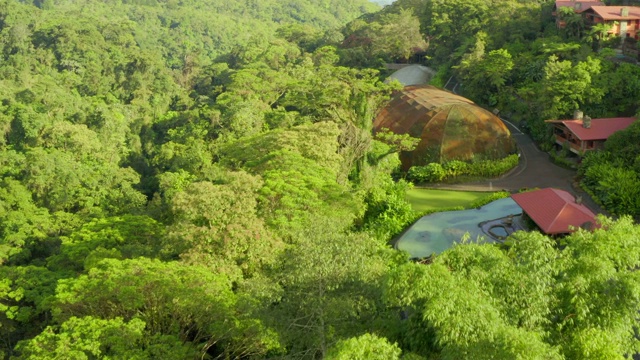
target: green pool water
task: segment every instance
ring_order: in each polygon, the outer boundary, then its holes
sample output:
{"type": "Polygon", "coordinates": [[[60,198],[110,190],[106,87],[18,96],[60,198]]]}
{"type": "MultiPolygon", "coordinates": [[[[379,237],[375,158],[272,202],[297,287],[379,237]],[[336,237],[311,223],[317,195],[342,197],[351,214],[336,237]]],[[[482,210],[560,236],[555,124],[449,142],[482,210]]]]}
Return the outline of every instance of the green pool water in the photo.
{"type": "Polygon", "coordinates": [[[479,237],[490,243],[495,241],[482,233],[479,223],[485,221],[522,213],[522,209],[510,198],[503,198],[490,203],[478,209],[441,212],[428,215],[421,218],[402,234],[395,243],[396,249],[407,251],[412,258],[422,258],[445,251],[460,241],[461,237],[468,231],[472,241],[476,241],[479,237]]]}

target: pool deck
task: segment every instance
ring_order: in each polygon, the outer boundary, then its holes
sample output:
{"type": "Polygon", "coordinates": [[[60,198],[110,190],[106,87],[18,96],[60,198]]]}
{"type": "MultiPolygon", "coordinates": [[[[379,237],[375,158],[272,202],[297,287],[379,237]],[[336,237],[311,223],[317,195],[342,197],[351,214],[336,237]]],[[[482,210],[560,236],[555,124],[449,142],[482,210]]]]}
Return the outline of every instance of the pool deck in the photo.
{"type": "Polygon", "coordinates": [[[522,210],[512,198],[502,198],[477,208],[464,210],[437,212],[422,217],[409,227],[400,235],[393,240],[393,247],[408,252],[411,258],[416,259],[426,258],[434,254],[438,254],[452,247],[468,234],[470,243],[482,239],[487,242],[502,242],[508,236],[507,232],[511,233],[521,229],[523,225],[519,221],[522,210]],[[496,232],[504,231],[506,236],[492,236],[488,229],[497,226],[501,227],[496,232]],[[486,230],[480,225],[490,223],[486,230]]]}

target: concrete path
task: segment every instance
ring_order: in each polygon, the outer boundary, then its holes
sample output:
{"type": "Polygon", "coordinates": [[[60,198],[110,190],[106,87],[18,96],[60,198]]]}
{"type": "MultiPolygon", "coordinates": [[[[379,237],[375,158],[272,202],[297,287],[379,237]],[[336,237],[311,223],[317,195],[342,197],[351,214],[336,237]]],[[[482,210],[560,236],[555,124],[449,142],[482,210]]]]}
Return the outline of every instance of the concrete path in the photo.
{"type": "Polygon", "coordinates": [[[551,187],[565,190],[576,196],[581,196],[585,205],[597,213],[607,213],[594,202],[588,194],[579,189],[574,187],[576,171],[560,167],[551,162],[548,154],[540,150],[529,136],[525,134],[513,124],[503,119],[517,144],[520,155],[519,165],[508,173],[499,178],[483,181],[460,184],[432,184],[425,187],[432,188],[471,191],[494,191],[505,190],[511,192],[516,192],[525,188],[542,188],[551,187]]]}

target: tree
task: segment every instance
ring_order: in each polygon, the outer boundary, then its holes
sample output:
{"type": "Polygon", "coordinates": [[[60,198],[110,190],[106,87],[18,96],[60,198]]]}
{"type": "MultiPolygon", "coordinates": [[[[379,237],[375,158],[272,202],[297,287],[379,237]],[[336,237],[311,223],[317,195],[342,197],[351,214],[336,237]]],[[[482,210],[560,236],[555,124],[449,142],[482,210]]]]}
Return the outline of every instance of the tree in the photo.
{"type": "Polygon", "coordinates": [[[316,217],[308,227],[295,233],[291,245],[282,256],[279,267],[275,268],[272,274],[281,287],[281,297],[270,310],[270,315],[278,328],[284,343],[288,345],[290,357],[326,357],[332,345],[341,339],[354,336],[377,323],[384,323],[390,318],[380,302],[380,276],[386,272],[388,263],[393,255],[392,250],[380,245],[365,234],[351,233],[344,232],[348,222],[337,217],[316,217]]]}
{"type": "Polygon", "coordinates": [[[84,224],[69,235],[60,237],[61,242],[59,251],[47,259],[47,266],[58,271],[74,271],[81,272],[94,266],[98,262],[105,258],[115,258],[119,259],[136,258],[141,256],[168,259],[175,257],[167,243],[166,232],[164,225],[147,216],[124,215],[120,216],[94,219],[84,224]]]}
{"type": "Polygon", "coordinates": [[[399,153],[403,151],[413,151],[420,141],[422,139],[412,137],[408,134],[403,134],[399,135],[394,133],[388,129],[383,129],[375,134],[375,139],[385,144],[389,145],[389,152],[378,156],[381,159],[392,153],[399,153]]]}
{"type": "MultiPolygon", "coordinates": [[[[632,116],[636,113],[639,104],[638,100],[640,95],[640,80],[637,79],[640,72],[640,68],[634,64],[624,63],[615,64],[605,62],[602,70],[594,79],[595,86],[603,89],[604,93],[601,104],[585,107],[583,110],[593,118],[604,117],[632,116]]],[[[622,152],[619,154],[633,154],[626,152],[622,152]]]]}
{"type": "Polygon", "coordinates": [[[563,116],[568,116],[576,109],[582,108],[582,104],[593,103],[597,103],[601,98],[603,94],[602,90],[593,86],[592,80],[594,76],[598,74],[600,70],[600,60],[589,57],[585,61],[581,61],[573,65],[571,61],[559,61],[556,56],[550,56],[545,67],[545,76],[541,84],[542,87],[540,97],[540,108],[546,108],[542,113],[546,119],[557,119],[563,116]]]}
{"type": "Polygon", "coordinates": [[[605,40],[611,36],[610,30],[611,31],[613,26],[603,23],[596,23],[598,24],[593,24],[585,36],[585,40],[588,41],[597,49],[601,41],[605,40]]]}
{"type": "Polygon", "coordinates": [[[368,333],[360,336],[341,341],[330,350],[326,358],[336,360],[363,360],[367,359],[390,360],[396,360],[400,359],[401,349],[395,344],[391,344],[385,339],[368,333]]]}
{"type": "Polygon", "coordinates": [[[48,210],[34,204],[31,193],[16,180],[9,177],[0,181],[0,265],[10,260],[19,262],[29,260],[34,249],[47,239],[54,223],[48,210]]]}
{"type": "MultiPolygon", "coordinates": [[[[353,143],[338,141],[343,131],[367,145],[368,129],[343,129],[340,114],[359,111],[369,98],[386,92],[375,71],[339,67],[337,51],[325,41],[339,42],[338,25],[374,8],[365,0],[281,1],[175,1],[137,0],[111,3],[93,2],[53,4],[50,0],[0,2],[0,218],[0,357],[35,358],[255,358],[287,354],[276,334],[255,315],[275,301],[278,289],[265,270],[278,265],[284,246],[291,246],[292,230],[299,231],[312,216],[332,213],[348,221],[358,216],[361,201],[357,188],[349,183],[350,166],[343,170],[343,149],[353,143]],[[265,149],[248,149],[246,156],[224,158],[227,145],[246,150],[240,143],[253,135],[265,149]],[[276,33],[277,24],[293,24],[276,33]]],[[[368,151],[353,144],[351,159],[362,160],[368,151]]]]}
{"type": "Polygon", "coordinates": [[[490,244],[466,244],[457,246],[436,257],[430,265],[407,264],[397,268],[388,279],[386,298],[390,304],[401,306],[409,317],[406,326],[403,348],[425,355],[438,354],[444,359],[465,357],[482,358],[623,358],[637,352],[640,344],[635,335],[635,313],[640,300],[640,289],[637,285],[636,267],[640,262],[640,247],[636,239],[639,228],[628,216],[616,221],[600,218],[603,227],[592,232],[580,230],[563,239],[563,248],[556,247],[556,241],[540,234],[519,232],[508,239],[508,248],[505,252],[490,244]]]}
{"type": "Polygon", "coordinates": [[[62,272],[54,272],[42,266],[31,265],[17,266],[6,266],[0,266],[0,292],[0,336],[3,340],[1,349],[6,350],[9,357],[12,353],[13,348],[19,340],[36,336],[43,328],[50,324],[50,318],[51,302],[55,294],[56,285],[58,280],[69,275],[62,272]]]}
{"type": "Polygon", "coordinates": [[[369,188],[364,198],[366,209],[361,220],[360,228],[369,232],[374,236],[382,243],[387,243],[395,236],[399,234],[416,219],[417,215],[413,210],[410,203],[407,202],[406,197],[407,190],[413,185],[402,180],[395,183],[387,173],[386,180],[384,174],[379,174],[375,180],[376,185],[369,188]]]}
{"type": "Polygon", "coordinates": [[[635,323],[631,308],[636,306],[638,299],[637,275],[633,269],[640,264],[640,249],[636,241],[639,229],[629,217],[622,217],[619,221],[603,220],[603,228],[592,233],[578,232],[568,239],[563,259],[564,267],[558,282],[563,285],[557,288],[559,305],[564,315],[558,318],[558,324],[551,336],[564,340],[560,343],[567,357],[583,357],[587,356],[619,358],[639,352],[640,342],[635,336],[635,323]]]}
{"type": "Polygon", "coordinates": [[[96,159],[86,160],[78,160],[73,153],[57,149],[49,149],[35,148],[26,153],[26,164],[23,175],[23,182],[32,193],[38,204],[52,211],[80,212],[84,214],[99,213],[116,214],[130,211],[143,205],[146,200],[144,196],[133,187],[139,182],[139,175],[130,168],[122,168],[113,163],[106,163],[100,162],[96,159]]]}
{"type": "Polygon", "coordinates": [[[509,74],[514,65],[513,63],[511,54],[505,49],[491,50],[487,56],[480,64],[482,75],[487,79],[489,84],[499,91],[505,84],[509,74]]]}
{"type": "Polygon", "coordinates": [[[341,166],[341,157],[338,151],[340,131],[337,124],[330,122],[321,122],[316,124],[298,126],[287,130],[276,130],[246,139],[242,139],[222,149],[221,154],[229,165],[261,176],[264,182],[259,191],[258,212],[268,225],[275,229],[281,234],[286,234],[293,229],[303,227],[314,216],[339,212],[348,219],[354,217],[349,212],[357,206],[356,198],[349,191],[348,184],[338,182],[341,166]]]}
{"type": "Polygon", "coordinates": [[[87,316],[82,318],[72,317],[66,321],[57,329],[53,327],[48,327],[40,334],[32,339],[21,342],[17,347],[18,355],[15,359],[54,359],[111,358],[124,359],[189,358],[196,355],[196,350],[188,344],[184,344],[176,336],[146,336],[145,331],[145,324],[142,320],[134,319],[126,322],[120,317],[105,320],[87,316]]]}
{"type": "Polygon", "coordinates": [[[557,10],[558,14],[557,16],[565,23],[564,32],[568,38],[581,38],[585,27],[584,20],[581,14],[576,12],[573,7],[563,6],[557,10]]]}
{"type": "MultiPolygon", "coordinates": [[[[485,48],[488,35],[483,32],[479,32],[475,38],[475,44],[470,42],[466,45],[469,49],[461,58],[459,65],[453,66],[456,71],[458,77],[463,83],[462,90],[465,95],[481,103],[491,106],[496,106],[501,93],[509,78],[514,65],[511,54],[505,49],[491,50],[487,54],[485,48]]],[[[462,47],[458,52],[463,51],[462,47]]]]}
{"type": "Polygon", "coordinates": [[[76,317],[82,318],[88,316],[106,320],[121,317],[123,321],[144,324],[144,336],[177,338],[183,343],[191,343],[202,357],[206,353],[222,357],[258,355],[278,346],[273,334],[256,319],[251,317],[252,308],[232,291],[232,283],[225,275],[211,272],[207,267],[139,258],[127,260],[106,259],[98,263],[85,274],[77,278],[58,281],[53,311],[54,318],[58,324],[64,324],[76,317]]]}
{"type": "Polygon", "coordinates": [[[455,0],[453,1],[425,1],[422,20],[422,27],[432,41],[432,47],[435,51],[436,57],[443,59],[447,57],[446,53],[450,53],[461,45],[466,40],[473,37],[478,32],[486,29],[486,25],[491,21],[498,20],[491,17],[491,2],[471,0],[455,0]]]}
{"type": "Polygon", "coordinates": [[[428,45],[420,31],[420,24],[418,18],[414,16],[413,11],[409,9],[401,9],[397,14],[391,13],[382,15],[380,21],[382,26],[379,31],[373,37],[372,45],[374,52],[384,56],[388,59],[398,59],[402,61],[407,61],[414,53],[427,51],[428,45]]]}
{"type": "Polygon", "coordinates": [[[210,182],[195,182],[186,186],[184,191],[176,193],[171,200],[171,211],[173,215],[173,224],[169,230],[170,244],[175,252],[181,254],[182,258],[192,263],[208,266],[217,273],[226,274],[235,281],[258,272],[260,267],[273,262],[282,247],[278,238],[267,229],[263,220],[257,216],[257,193],[262,186],[260,179],[243,172],[226,174],[223,185],[210,182]]]}
{"type": "Polygon", "coordinates": [[[276,32],[277,36],[297,45],[301,49],[310,53],[316,50],[322,43],[322,33],[316,28],[307,24],[288,24],[280,27],[276,32]]]}
{"type": "Polygon", "coordinates": [[[581,183],[590,190],[604,207],[613,214],[620,215],[625,214],[636,216],[640,213],[640,203],[638,200],[640,196],[640,178],[635,170],[624,167],[620,164],[606,163],[594,164],[589,166],[585,166],[583,178],[581,183]]]}
{"type": "Polygon", "coordinates": [[[636,172],[640,172],[638,156],[640,155],[639,147],[640,147],[640,123],[635,122],[627,128],[621,131],[616,132],[609,137],[605,143],[605,150],[616,160],[621,161],[624,166],[634,168],[636,172]]]}
{"type": "Polygon", "coordinates": [[[640,214],[640,206],[638,189],[640,185],[640,157],[638,153],[638,140],[640,136],[640,128],[637,123],[633,123],[627,129],[614,133],[605,144],[605,150],[591,152],[585,155],[579,169],[582,185],[590,190],[602,205],[610,212],[614,214],[627,214],[636,217],[640,214]]]}
{"type": "Polygon", "coordinates": [[[366,63],[354,64],[348,61],[350,65],[361,66],[375,62],[375,60],[389,62],[395,61],[406,62],[414,53],[423,52],[429,47],[420,31],[420,22],[411,9],[401,9],[397,12],[383,12],[373,21],[366,23],[361,20],[356,20],[347,26],[348,36],[342,44],[343,53],[347,59],[361,51],[367,59],[363,59],[366,63]]]}

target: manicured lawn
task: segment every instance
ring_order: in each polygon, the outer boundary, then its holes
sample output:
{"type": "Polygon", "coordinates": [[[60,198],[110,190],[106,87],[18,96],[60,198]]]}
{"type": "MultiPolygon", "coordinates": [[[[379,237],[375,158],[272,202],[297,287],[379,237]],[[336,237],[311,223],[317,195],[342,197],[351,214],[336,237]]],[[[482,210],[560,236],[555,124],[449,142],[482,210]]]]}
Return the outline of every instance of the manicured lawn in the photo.
{"type": "Polygon", "coordinates": [[[413,209],[417,211],[425,211],[435,209],[456,207],[457,206],[466,206],[478,199],[488,196],[492,193],[484,192],[476,192],[460,191],[442,190],[415,188],[407,191],[407,199],[411,204],[413,209]]]}

